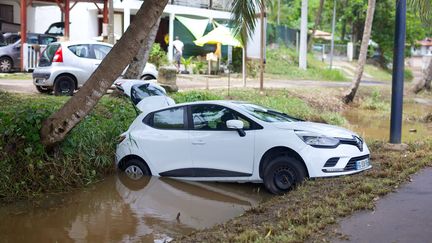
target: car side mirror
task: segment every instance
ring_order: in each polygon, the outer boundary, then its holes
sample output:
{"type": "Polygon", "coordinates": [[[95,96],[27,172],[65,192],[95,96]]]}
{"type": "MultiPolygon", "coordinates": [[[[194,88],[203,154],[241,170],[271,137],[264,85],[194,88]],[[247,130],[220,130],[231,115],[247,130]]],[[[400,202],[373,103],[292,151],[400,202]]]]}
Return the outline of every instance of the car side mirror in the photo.
{"type": "Polygon", "coordinates": [[[237,130],[240,136],[243,137],[247,134],[245,133],[244,129],[244,125],[243,121],[239,120],[228,120],[226,123],[228,129],[230,129],[237,130]]]}

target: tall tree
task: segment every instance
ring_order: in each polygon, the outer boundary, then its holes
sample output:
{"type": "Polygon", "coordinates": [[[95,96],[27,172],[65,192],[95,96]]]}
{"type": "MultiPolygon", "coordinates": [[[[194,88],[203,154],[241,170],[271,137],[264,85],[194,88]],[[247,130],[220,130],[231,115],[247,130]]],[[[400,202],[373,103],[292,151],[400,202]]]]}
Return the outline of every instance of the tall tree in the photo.
{"type": "MultiPolygon", "coordinates": [[[[420,15],[421,19],[424,23],[424,24],[428,26],[432,26],[432,1],[430,0],[409,0],[410,7],[416,12],[420,15]]],[[[427,66],[423,71],[423,77],[416,82],[412,85],[411,89],[414,93],[418,93],[424,89],[431,91],[432,73],[432,58],[430,58],[430,60],[427,66]]]]}
{"type": "Polygon", "coordinates": [[[141,46],[146,44],[147,38],[153,27],[159,19],[168,0],[146,0],[139,9],[134,20],[122,37],[112,49],[80,90],[74,96],[70,98],[60,110],[53,114],[43,122],[41,130],[41,142],[46,148],[51,148],[56,144],[62,141],[71,129],[75,127],[78,123],[86,117],[98,102],[115,80],[135,57],[141,46]]]}
{"type": "Polygon", "coordinates": [[[160,17],[157,22],[153,27],[146,41],[145,40],[145,45],[142,45],[140,49],[130,65],[129,66],[124,76],[125,79],[140,79],[143,71],[145,67],[148,60],[151,49],[156,37],[159,27],[160,21],[160,17]]]}
{"type": "Polygon", "coordinates": [[[346,104],[352,102],[354,98],[359,87],[360,82],[363,74],[364,68],[366,61],[369,42],[370,39],[373,20],[375,8],[375,0],[368,0],[368,6],[363,35],[358,62],[358,65],[355,76],[353,78],[351,86],[348,92],[344,95],[343,100],[346,104]]]}

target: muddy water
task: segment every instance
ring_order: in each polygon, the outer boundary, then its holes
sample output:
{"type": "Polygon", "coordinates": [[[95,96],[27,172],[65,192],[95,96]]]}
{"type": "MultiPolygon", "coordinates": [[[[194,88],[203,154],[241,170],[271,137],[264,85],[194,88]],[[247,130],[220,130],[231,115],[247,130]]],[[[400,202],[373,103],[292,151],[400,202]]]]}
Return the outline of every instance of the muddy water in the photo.
{"type": "Polygon", "coordinates": [[[259,203],[270,196],[257,184],[206,183],[186,182],[169,179],[161,179],[154,177],[138,181],[132,181],[122,175],[109,177],[102,182],[83,190],[65,195],[51,196],[39,202],[16,204],[0,208],[0,242],[126,242],[162,242],[176,236],[189,233],[196,229],[202,229],[226,221],[231,218],[239,215],[247,209],[259,203]]]}
{"type": "MultiPolygon", "coordinates": [[[[387,141],[389,140],[390,128],[390,111],[386,112],[353,108],[353,109],[345,111],[343,115],[345,116],[349,123],[349,128],[356,132],[367,139],[375,139],[387,141]]],[[[404,103],[403,117],[402,138],[403,142],[408,142],[420,140],[426,137],[432,137],[432,123],[426,123],[422,121],[425,116],[432,113],[432,106],[430,105],[414,103],[404,103]]]]}

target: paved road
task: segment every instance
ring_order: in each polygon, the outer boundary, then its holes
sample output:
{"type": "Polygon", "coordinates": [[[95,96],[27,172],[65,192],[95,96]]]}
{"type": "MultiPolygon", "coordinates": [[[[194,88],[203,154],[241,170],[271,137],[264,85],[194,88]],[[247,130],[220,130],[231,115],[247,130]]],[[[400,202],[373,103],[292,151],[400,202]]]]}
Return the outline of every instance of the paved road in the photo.
{"type": "MultiPolygon", "coordinates": [[[[340,232],[349,236],[349,242],[378,242],[382,243],[391,242],[405,243],[424,242],[432,242],[432,168],[426,168],[412,178],[413,181],[403,186],[395,193],[393,193],[378,201],[375,211],[361,212],[340,222],[340,232]]],[[[334,240],[334,242],[345,242],[347,241],[334,240]]]]}
{"type": "MultiPolygon", "coordinates": [[[[180,75],[177,80],[177,84],[180,90],[199,89],[204,89],[208,86],[210,89],[217,88],[227,88],[228,84],[228,77],[212,77],[189,75],[180,75]]],[[[280,88],[303,87],[346,87],[350,85],[350,82],[314,81],[310,80],[286,80],[266,79],[263,84],[267,88],[280,88]]],[[[0,79],[0,90],[6,90],[11,92],[28,93],[38,93],[32,83],[32,80],[16,80],[0,79]]],[[[244,86],[240,78],[232,78],[230,81],[230,87],[235,88],[240,88],[244,86]]],[[[362,81],[362,85],[366,86],[389,85],[389,82],[366,81],[362,81]]],[[[259,88],[259,80],[247,80],[247,87],[259,88]]]]}

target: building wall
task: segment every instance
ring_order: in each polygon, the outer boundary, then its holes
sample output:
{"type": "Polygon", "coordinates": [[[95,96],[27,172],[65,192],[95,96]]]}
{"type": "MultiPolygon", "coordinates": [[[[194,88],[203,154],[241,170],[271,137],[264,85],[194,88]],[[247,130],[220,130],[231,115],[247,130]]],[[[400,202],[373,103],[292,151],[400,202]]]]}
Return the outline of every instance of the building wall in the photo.
{"type": "Polygon", "coordinates": [[[96,9],[93,8],[95,4],[89,3],[77,3],[70,13],[70,41],[85,40],[92,40],[99,35],[98,13],[96,9]]]}
{"type": "Polygon", "coordinates": [[[1,0],[1,4],[10,5],[14,6],[13,7],[13,22],[19,24],[20,22],[20,6],[18,2],[17,1],[9,0],[1,0]]]}

